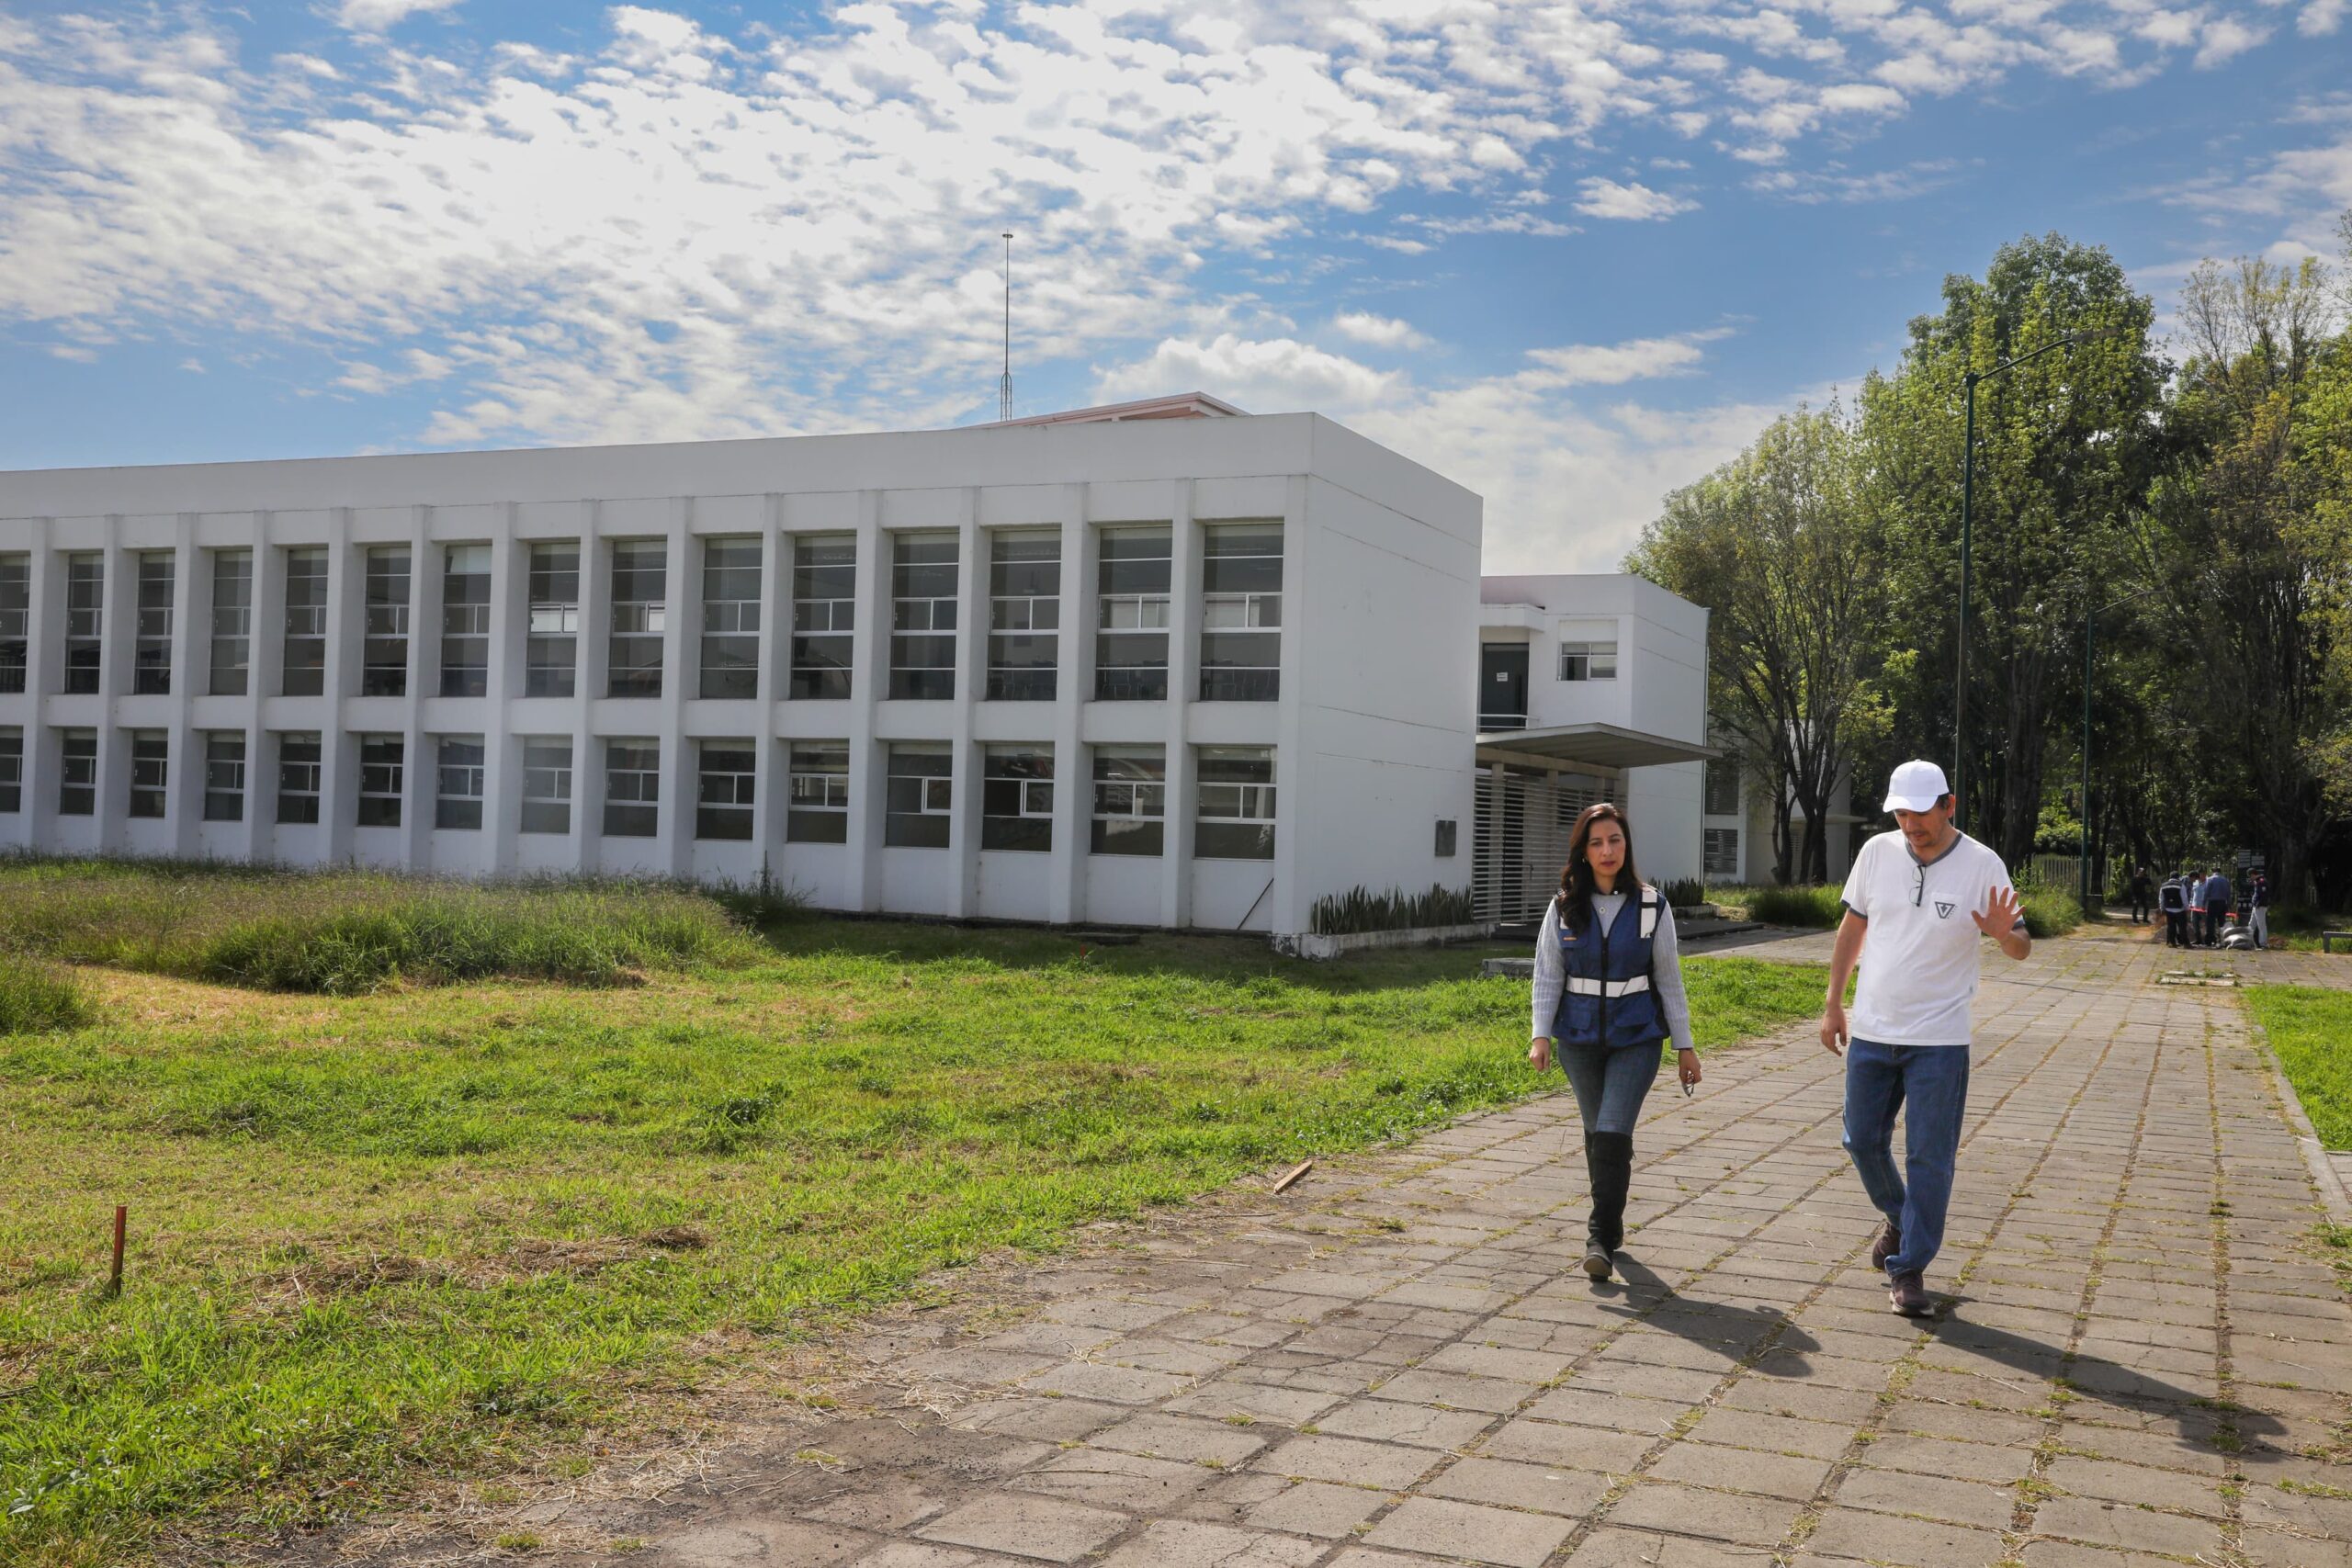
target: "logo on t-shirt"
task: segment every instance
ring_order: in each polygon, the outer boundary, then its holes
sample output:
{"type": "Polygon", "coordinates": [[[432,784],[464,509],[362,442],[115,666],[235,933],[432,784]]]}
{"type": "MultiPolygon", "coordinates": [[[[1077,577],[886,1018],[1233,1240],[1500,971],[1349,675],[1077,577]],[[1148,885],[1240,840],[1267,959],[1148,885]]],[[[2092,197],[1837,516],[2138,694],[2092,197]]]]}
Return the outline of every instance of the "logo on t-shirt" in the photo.
{"type": "Polygon", "coordinates": [[[1939,919],[1948,919],[1956,907],[1954,902],[1939,900],[1935,905],[1939,919]]]}

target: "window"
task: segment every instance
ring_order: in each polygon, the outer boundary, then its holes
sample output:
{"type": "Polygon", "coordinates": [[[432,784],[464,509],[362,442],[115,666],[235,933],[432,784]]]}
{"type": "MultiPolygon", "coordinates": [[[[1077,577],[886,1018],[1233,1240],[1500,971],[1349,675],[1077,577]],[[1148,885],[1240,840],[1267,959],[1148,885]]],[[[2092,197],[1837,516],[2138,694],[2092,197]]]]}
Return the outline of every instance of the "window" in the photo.
{"type": "Polygon", "coordinates": [[[323,694],[328,574],[327,551],[322,547],[300,547],[286,551],[286,601],[281,692],[287,695],[316,695],[323,694]]]}
{"type": "Polygon", "coordinates": [[[481,696],[487,694],[491,611],[491,576],[490,547],[483,544],[445,546],[443,579],[440,695],[447,696],[481,696]]]}
{"type": "Polygon", "coordinates": [[[22,553],[0,555],[0,694],[19,694],[26,691],[28,667],[29,606],[29,558],[22,553]]]}
{"type": "Polygon", "coordinates": [[[1707,761],[1703,766],[1703,814],[1713,816],[1736,816],[1739,810],[1739,764],[1736,757],[1726,756],[1707,761]]]}
{"type": "Polygon", "coordinates": [[[482,825],[486,744],[481,737],[441,737],[437,747],[435,827],[442,829],[479,829],[482,825]]]}
{"type": "Polygon", "coordinates": [[[571,806],[572,792],[572,743],[568,738],[525,739],[523,755],[523,784],[520,830],[525,833],[569,834],[571,828],[571,806]]]}
{"type": "Polygon", "coordinates": [[[212,732],[206,736],[203,817],[205,821],[235,822],[243,820],[245,784],[246,737],[240,732],[212,732]]]}
{"type": "Polygon", "coordinates": [[[1050,748],[1033,745],[990,745],[984,752],[981,849],[989,850],[1048,852],[1052,849],[1054,756],[1050,748]]]}
{"type": "Polygon", "coordinates": [[[608,644],[608,695],[660,697],[662,684],[662,644],[666,623],[666,545],[661,540],[616,543],[613,548],[612,620],[608,644]]]}
{"type": "Polygon", "coordinates": [[[756,538],[707,540],[703,551],[703,609],[699,695],[704,698],[752,698],[757,695],[759,636],[761,625],[762,541],[756,538]]]}
{"type": "Polygon", "coordinates": [[[568,697],[575,695],[578,637],[580,623],[579,585],[580,547],[575,542],[532,544],[527,563],[527,615],[525,695],[568,697]]]}
{"type": "Polygon", "coordinates": [[[1616,676],[1617,623],[1606,617],[1562,622],[1559,626],[1559,679],[1563,681],[1614,680],[1616,676]]]}
{"type": "Polygon", "coordinates": [[[103,556],[95,552],[73,554],[67,558],[64,691],[68,694],[97,694],[100,689],[104,573],[103,556]]]}
{"type": "Polygon", "coordinates": [[[1099,558],[1095,697],[1103,700],[1164,700],[1168,694],[1169,631],[1171,571],[1171,532],[1165,528],[1104,529],[1101,536],[1099,558]]]}
{"type": "Polygon", "coordinates": [[[1279,678],[1283,536],[1279,524],[1215,525],[1204,530],[1202,614],[1200,696],[1203,701],[1273,701],[1279,696],[1279,678]]]}
{"type": "Polygon", "coordinates": [[[175,555],[168,551],[151,551],[139,554],[135,611],[133,693],[146,694],[168,694],[170,688],[175,570],[175,555]]]}
{"type": "Polygon", "coordinates": [[[786,837],[791,842],[846,843],[849,787],[848,747],[842,742],[795,742],[789,751],[789,795],[786,837]]]}
{"type": "Polygon", "coordinates": [[[277,737],[278,773],[276,820],[280,825],[315,824],[319,821],[322,784],[322,737],[316,732],[288,732],[277,737]]]}
{"type": "Polygon", "coordinates": [[[369,735],[359,738],[360,773],[356,822],[359,827],[398,828],[401,825],[404,782],[404,738],[397,736],[369,735]]]}
{"type": "Polygon", "coordinates": [[[755,753],[751,740],[707,739],[698,742],[698,778],[695,837],[706,840],[749,840],[754,837],[753,815],[755,753]]]}
{"type": "Polygon", "coordinates": [[[1203,747],[1198,750],[1194,852],[1196,858],[1271,859],[1273,854],[1275,821],[1274,757],[1270,750],[1256,748],[1203,747]]]}
{"type": "Polygon", "coordinates": [[[249,689],[253,605],[253,552],[249,549],[224,549],[213,553],[210,611],[209,693],[218,695],[245,695],[249,689]]]}
{"type": "Polygon", "coordinates": [[[660,755],[658,740],[608,740],[605,749],[605,801],[603,828],[605,835],[618,837],[653,837],[658,829],[660,755]]]}
{"type": "Polygon", "coordinates": [[[946,746],[890,745],[887,762],[885,844],[893,846],[943,848],[949,847],[952,798],[952,757],[946,746]]]}
{"type": "Polygon", "coordinates": [[[991,537],[990,615],[986,695],[987,699],[1051,701],[1056,697],[1060,580],[1060,543],[1058,532],[999,532],[991,537]]]}
{"type": "Polygon", "coordinates": [[[166,816],[168,774],[168,739],[165,732],[157,730],[137,730],[130,734],[130,766],[128,815],[132,818],[161,819],[166,816]]]}
{"type": "Polygon", "coordinates": [[[790,696],[797,699],[837,699],[849,697],[854,613],[854,539],[853,536],[801,536],[794,540],[793,598],[790,696]]]}
{"type": "Polygon", "coordinates": [[[1098,746],[1092,753],[1093,795],[1091,849],[1094,853],[1149,856],[1163,854],[1165,807],[1165,748],[1098,746]]]}
{"type": "Polygon", "coordinates": [[[1736,829],[1710,828],[1702,830],[1703,874],[1706,877],[1736,880],[1740,875],[1739,854],[1739,830],[1736,829]]]}
{"type": "Polygon", "coordinates": [[[958,577],[956,536],[945,534],[900,534],[894,537],[893,612],[888,695],[892,699],[952,699],[955,695],[958,577]]]}
{"type": "Polygon", "coordinates": [[[21,729],[0,730],[0,814],[18,814],[22,809],[23,733],[21,729]]]}
{"type": "Polygon", "coordinates": [[[60,816],[92,816],[95,811],[97,757],[96,734],[94,729],[67,729],[61,732],[61,761],[59,808],[60,816]]]}
{"type": "Polygon", "coordinates": [[[411,618],[411,551],[406,546],[383,546],[368,548],[364,560],[362,695],[406,695],[411,618]]]}

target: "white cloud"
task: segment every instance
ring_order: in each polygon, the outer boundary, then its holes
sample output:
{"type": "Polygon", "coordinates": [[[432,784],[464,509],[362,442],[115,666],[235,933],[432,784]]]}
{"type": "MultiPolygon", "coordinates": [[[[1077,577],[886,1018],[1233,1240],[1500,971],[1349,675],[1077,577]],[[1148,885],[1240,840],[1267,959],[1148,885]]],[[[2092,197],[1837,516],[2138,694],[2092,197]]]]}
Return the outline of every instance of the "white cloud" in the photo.
{"type": "Polygon", "coordinates": [[[336,21],[347,29],[367,34],[379,34],[388,31],[413,15],[430,13],[453,8],[460,0],[343,0],[336,13],[336,21]]]}
{"type": "Polygon", "coordinates": [[[1657,191],[1638,183],[1621,183],[1604,178],[1589,178],[1580,182],[1577,210],[1593,217],[1613,220],[1661,220],[1695,208],[1697,203],[1657,191]]]}
{"type": "Polygon", "coordinates": [[[1404,382],[1400,373],[1375,370],[1356,361],[1292,339],[1249,340],[1228,333],[1204,343],[1170,337],[1142,360],[1097,371],[1097,397],[1102,401],[1117,401],[1182,391],[1204,390],[1256,412],[1309,412],[1377,405],[1404,382]]]}
{"type": "Polygon", "coordinates": [[[2345,0],[2312,0],[2298,16],[2297,28],[2300,34],[2306,37],[2333,36],[2341,25],[2346,9],[2345,0]]]}
{"type": "Polygon", "coordinates": [[[180,362],[178,368],[184,372],[194,374],[206,374],[206,367],[198,358],[188,357],[180,362]]]}
{"type": "Polygon", "coordinates": [[[2225,17],[2208,23],[2202,30],[2202,43],[2193,62],[2199,70],[2211,69],[2264,42],[2268,37],[2268,30],[2251,28],[2232,17],[2225,17]]]}
{"type": "Polygon", "coordinates": [[[1332,325],[1341,335],[1370,345],[1387,348],[1419,348],[1427,346],[1430,340],[1406,321],[1366,312],[1340,312],[1333,318],[1332,325]]]}

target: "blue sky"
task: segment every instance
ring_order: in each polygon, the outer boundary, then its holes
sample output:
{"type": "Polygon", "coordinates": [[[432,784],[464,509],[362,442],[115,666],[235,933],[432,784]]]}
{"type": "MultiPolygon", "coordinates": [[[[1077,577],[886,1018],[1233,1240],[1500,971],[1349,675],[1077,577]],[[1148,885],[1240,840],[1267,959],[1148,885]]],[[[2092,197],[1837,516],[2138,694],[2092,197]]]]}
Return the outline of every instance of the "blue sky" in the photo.
{"type": "Polygon", "coordinates": [[[2052,228],[2109,247],[2163,307],[2200,255],[2333,254],[2335,215],[2352,205],[2352,18],[2346,0],[1812,0],[1712,6],[1696,0],[1306,0],[1274,8],[1198,0],[875,1],[831,7],[528,6],[496,0],[364,0],[77,8],[0,2],[0,469],[927,426],[994,417],[1000,229],[1016,230],[1012,330],[1019,412],[1199,388],[1258,411],[1320,409],[1485,493],[1490,570],[1609,569],[1672,487],[1734,454],[1773,414],[1883,368],[1948,271],[1979,271],[2003,240],[2052,228]]]}

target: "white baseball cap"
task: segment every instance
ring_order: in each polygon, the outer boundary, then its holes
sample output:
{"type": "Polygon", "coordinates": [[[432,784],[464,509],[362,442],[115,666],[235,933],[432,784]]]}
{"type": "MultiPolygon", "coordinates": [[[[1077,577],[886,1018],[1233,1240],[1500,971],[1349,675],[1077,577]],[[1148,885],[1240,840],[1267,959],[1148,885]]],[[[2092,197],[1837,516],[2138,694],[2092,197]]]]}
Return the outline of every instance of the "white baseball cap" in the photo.
{"type": "Polygon", "coordinates": [[[1900,810],[1921,812],[1932,809],[1950,791],[1945,773],[1938,764],[1927,760],[1912,760],[1900,764],[1893,773],[1883,809],[1890,812],[1900,810]]]}

